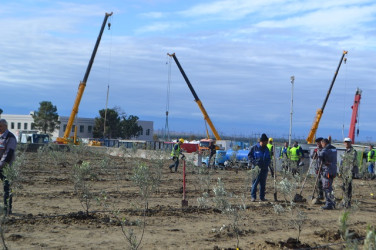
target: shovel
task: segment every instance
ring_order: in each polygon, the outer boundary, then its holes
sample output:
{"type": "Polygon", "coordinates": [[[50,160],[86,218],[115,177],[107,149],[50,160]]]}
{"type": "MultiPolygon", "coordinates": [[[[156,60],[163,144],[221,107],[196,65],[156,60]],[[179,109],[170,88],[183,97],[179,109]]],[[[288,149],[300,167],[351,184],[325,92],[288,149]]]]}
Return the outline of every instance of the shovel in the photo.
{"type": "Polygon", "coordinates": [[[295,194],[295,196],[293,200],[295,202],[304,202],[307,200],[305,199],[304,199],[302,195],[301,195],[305,184],[310,171],[311,167],[313,164],[314,160],[312,160],[307,171],[306,175],[301,188],[299,193],[295,194]]]}
{"type": "Polygon", "coordinates": [[[274,195],[273,193],[274,197],[274,201],[278,201],[277,196],[276,180],[276,172],[277,174],[276,167],[276,161],[275,148],[273,145],[273,156],[274,160],[273,158],[274,172],[274,195]]]}
{"type": "Polygon", "coordinates": [[[322,165],[324,163],[320,162],[322,163],[320,164],[318,172],[315,183],[313,190],[312,196],[309,197],[309,199],[313,205],[314,204],[316,203],[316,200],[314,196],[318,182],[321,171],[322,165]]]}

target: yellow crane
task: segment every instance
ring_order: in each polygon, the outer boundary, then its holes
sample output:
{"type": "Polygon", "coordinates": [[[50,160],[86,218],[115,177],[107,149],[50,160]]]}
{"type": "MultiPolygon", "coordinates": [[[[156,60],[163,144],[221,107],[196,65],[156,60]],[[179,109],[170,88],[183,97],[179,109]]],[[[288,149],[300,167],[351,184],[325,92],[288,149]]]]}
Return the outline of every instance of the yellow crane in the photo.
{"type": "MultiPolygon", "coordinates": [[[[348,52],[349,51],[343,51],[339,64],[333,78],[330,86],[323,104],[321,108],[317,110],[316,115],[314,120],[310,131],[308,136],[306,140],[308,144],[313,144],[315,139],[314,140],[315,136],[317,130],[322,116],[327,102],[333,86],[339,71],[341,65],[343,61],[345,56],[348,52]]],[[[346,63],[346,58],[345,61],[346,63]]]]}
{"type": "MultiPolygon", "coordinates": [[[[78,110],[82,96],[86,86],[86,83],[88,79],[95,57],[97,50],[99,46],[104,29],[107,22],[107,19],[114,13],[112,12],[110,13],[105,13],[105,15],[99,34],[95,45],[89,62],[83,79],[80,83],[78,89],[77,95],[70,115],[63,137],[58,137],[55,141],[59,144],[66,144],[70,141],[69,136],[75,119],[78,112],[78,110]]],[[[73,142],[75,144],[79,144],[79,141],[77,139],[77,127],[75,127],[73,142]]]]}
{"type": "MultiPolygon", "coordinates": [[[[173,58],[180,71],[188,86],[191,92],[194,97],[195,101],[199,107],[203,115],[205,120],[211,129],[216,139],[217,140],[221,140],[221,138],[218,133],[211,120],[203,105],[201,101],[198,97],[193,87],[185,73],[176,56],[175,53],[171,54],[168,53],[167,55],[173,58]]],[[[203,147],[209,146],[212,142],[210,138],[208,130],[206,129],[207,136],[207,140],[203,139],[203,144],[208,144],[203,147]]],[[[200,148],[201,146],[201,141],[200,143],[200,148]]]]}

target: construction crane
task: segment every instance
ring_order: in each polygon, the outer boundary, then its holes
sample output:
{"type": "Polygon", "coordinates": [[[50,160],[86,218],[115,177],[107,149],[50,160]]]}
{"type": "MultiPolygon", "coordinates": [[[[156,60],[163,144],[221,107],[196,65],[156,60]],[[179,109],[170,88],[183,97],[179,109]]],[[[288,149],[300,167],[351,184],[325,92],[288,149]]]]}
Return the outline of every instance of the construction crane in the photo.
{"type": "MultiPolygon", "coordinates": [[[[58,137],[56,141],[57,143],[62,144],[68,144],[70,132],[72,128],[74,120],[75,120],[83,93],[85,89],[86,85],[94,60],[97,50],[99,46],[104,29],[107,22],[107,19],[114,13],[112,12],[110,13],[105,13],[105,15],[99,34],[95,45],[89,62],[83,79],[80,83],[78,89],[77,95],[67,124],[63,137],[58,137]]],[[[79,141],[77,139],[77,127],[75,127],[74,135],[73,140],[74,144],[79,144],[79,141]]],[[[110,28],[110,23],[109,26],[110,28]]]]}
{"type": "Polygon", "coordinates": [[[344,60],[344,58],[348,51],[343,51],[343,53],[339,62],[339,64],[333,78],[330,86],[323,104],[321,108],[317,110],[316,115],[314,120],[310,131],[308,136],[306,140],[308,144],[313,144],[315,139],[314,138],[320,122],[322,116],[327,102],[332,89],[339,71],[341,65],[343,61],[347,62],[346,61],[346,59],[344,60]]]}
{"type": "MultiPolygon", "coordinates": [[[[218,133],[208,114],[205,109],[201,101],[198,97],[193,87],[185,73],[176,56],[175,53],[171,54],[168,53],[167,55],[173,58],[180,71],[188,86],[191,92],[194,97],[195,101],[199,107],[204,117],[204,119],[207,123],[211,129],[212,132],[217,140],[221,140],[221,138],[218,133]]],[[[206,127],[207,140],[205,141],[209,142],[206,144],[210,144],[211,142],[210,136],[207,128],[206,127]]],[[[206,146],[205,144],[205,148],[206,150],[206,146]]]]}
{"type": "Polygon", "coordinates": [[[352,143],[355,143],[355,136],[356,124],[358,121],[358,113],[359,107],[362,91],[358,87],[355,94],[354,103],[352,107],[351,107],[353,111],[352,112],[351,121],[349,131],[349,136],[348,136],[352,141],[352,143]]]}

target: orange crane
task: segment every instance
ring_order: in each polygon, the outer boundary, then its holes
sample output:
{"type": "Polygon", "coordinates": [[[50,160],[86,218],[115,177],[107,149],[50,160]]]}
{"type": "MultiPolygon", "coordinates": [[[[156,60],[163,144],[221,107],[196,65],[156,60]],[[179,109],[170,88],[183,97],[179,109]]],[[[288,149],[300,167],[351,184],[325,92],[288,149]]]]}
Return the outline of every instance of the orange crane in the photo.
{"type": "MultiPolygon", "coordinates": [[[[358,113],[359,107],[362,91],[358,87],[355,94],[354,103],[352,107],[351,107],[353,111],[352,110],[351,124],[350,122],[349,136],[348,136],[352,141],[352,143],[355,143],[355,136],[356,124],[358,121],[358,113]]],[[[359,131],[358,132],[359,134],[359,131]]]]}
{"type": "MultiPolygon", "coordinates": [[[[193,87],[185,73],[176,56],[175,53],[171,54],[168,53],[167,55],[173,58],[180,71],[188,86],[191,92],[194,97],[195,101],[199,107],[204,117],[204,119],[207,123],[211,129],[216,139],[217,140],[221,140],[221,138],[218,133],[208,114],[205,109],[201,101],[198,97],[193,87]]],[[[209,134],[208,129],[206,129],[207,137],[207,139],[203,139],[201,144],[201,140],[200,142],[200,150],[210,146],[210,144],[214,141],[210,138],[209,134]]]]}
{"type": "MultiPolygon", "coordinates": [[[[95,57],[97,50],[99,46],[104,29],[105,26],[107,22],[108,17],[109,17],[114,13],[112,12],[110,13],[105,13],[105,15],[99,34],[95,45],[89,62],[83,79],[80,83],[78,89],[77,95],[70,115],[63,137],[59,137],[55,140],[59,144],[66,144],[70,141],[69,136],[75,119],[78,112],[78,110],[82,96],[86,86],[86,83],[88,79],[95,57]]],[[[79,141],[77,139],[77,127],[75,127],[73,142],[75,144],[79,144],[79,141]]]]}
{"type": "MultiPolygon", "coordinates": [[[[333,78],[330,86],[323,104],[321,108],[322,109],[318,109],[310,131],[308,136],[306,140],[308,144],[314,144],[314,138],[317,130],[323,113],[330,94],[335,81],[339,71],[341,65],[344,60],[345,55],[349,52],[344,50],[339,63],[339,64],[333,78]]],[[[346,58],[345,61],[346,63],[346,58]]]]}

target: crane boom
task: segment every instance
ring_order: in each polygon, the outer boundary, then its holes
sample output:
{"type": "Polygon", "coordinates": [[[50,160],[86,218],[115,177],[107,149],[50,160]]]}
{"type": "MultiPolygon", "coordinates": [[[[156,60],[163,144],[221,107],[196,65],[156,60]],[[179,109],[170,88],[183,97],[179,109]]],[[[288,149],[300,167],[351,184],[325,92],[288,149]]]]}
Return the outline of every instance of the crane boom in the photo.
{"type": "MultiPolygon", "coordinates": [[[[193,87],[185,73],[176,56],[175,53],[171,54],[168,53],[167,55],[173,57],[174,60],[179,69],[189,88],[191,92],[194,97],[195,101],[199,107],[203,115],[205,120],[209,125],[216,139],[217,140],[221,140],[221,138],[218,133],[211,120],[203,105],[201,101],[198,97],[193,87]]],[[[207,131],[207,135],[209,139],[209,135],[207,131]]]]}
{"type": "Polygon", "coordinates": [[[323,113],[327,102],[334,84],[340,68],[345,56],[348,52],[349,51],[343,51],[343,53],[339,62],[339,64],[335,73],[328,91],[325,99],[321,108],[317,110],[316,115],[314,120],[310,131],[308,136],[306,140],[307,142],[313,144],[314,142],[314,138],[317,130],[323,113]]]}
{"type": "Polygon", "coordinates": [[[350,122],[349,136],[348,136],[352,141],[352,143],[355,143],[355,134],[356,124],[358,121],[358,111],[361,97],[362,91],[358,87],[355,94],[354,103],[352,107],[351,107],[353,111],[352,110],[351,124],[350,122]]]}
{"type": "Polygon", "coordinates": [[[104,29],[107,22],[108,17],[109,17],[114,13],[112,12],[110,13],[105,13],[105,15],[99,34],[95,45],[89,62],[83,79],[80,83],[78,89],[78,90],[74,104],[67,124],[63,137],[58,137],[56,141],[59,143],[67,144],[68,142],[69,135],[73,125],[73,123],[78,112],[78,110],[83,93],[91,70],[92,65],[93,65],[97,50],[99,46],[104,29]]]}

